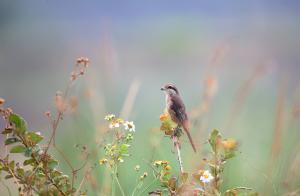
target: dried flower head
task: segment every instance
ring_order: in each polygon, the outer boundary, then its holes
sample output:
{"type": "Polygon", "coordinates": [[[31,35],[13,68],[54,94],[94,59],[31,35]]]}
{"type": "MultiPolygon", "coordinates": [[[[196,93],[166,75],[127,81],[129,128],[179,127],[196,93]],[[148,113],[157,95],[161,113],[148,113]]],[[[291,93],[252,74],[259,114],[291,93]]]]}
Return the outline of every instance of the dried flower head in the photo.
{"type": "Polygon", "coordinates": [[[50,118],[51,116],[51,112],[49,111],[47,111],[43,114],[47,117],[50,118]]]}
{"type": "Polygon", "coordinates": [[[108,160],[104,158],[104,159],[99,160],[99,164],[102,165],[106,164],[108,161],[108,160]]]}
{"type": "Polygon", "coordinates": [[[166,165],[164,168],[165,170],[169,171],[173,168],[169,165],[166,165]]]}
{"type": "Polygon", "coordinates": [[[82,57],[80,57],[76,59],[76,63],[79,64],[81,64],[82,60],[82,57]]]}
{"type": "Polygon", "coordinates": [[[222,141],[222,146],[223,146],[225,150],[233,150],[237,148],[238,144],[238,142],[234,139],[227,139],[222,141]]]}
{"type": "Polygon", "coordinates": [[[90,62],[88,58],[84,58],[83,57],[82,62],[85,68],[86,67],[87,68],[90,62]]]}
{"type": "Polygon", "coordinates": [[[146,172],[144,172],[143,175],[140,176],[140,180],[144,180],[148,175],[148,173],[146,172]]]}
{"type": "Polygon", "coordinates": [[[140,169],[140,165],[136,165],[134,169],[134,170],[138,172],[140,169]]]}
{"type": "Polygon", "coordinates": [[[88,66],[90,62],[88,58],[84,57],[79,57],[81,58],[77,58],[76,63],[78,64],[82,64],[85,66],[83,67],[88,67],[88,66]]]}
{"type": "Polygon", "coordinates": [[[70,76],[70,80],[73,81],[77,79],[77,75],[74,71],[72,72],[71,72],[70,76]]]}
{"type": "Polygon", "coordinates": [[[160,115],[160,121],[166,121],[169,117],[170,116],[166,113],[164,113],[160,115]]]}

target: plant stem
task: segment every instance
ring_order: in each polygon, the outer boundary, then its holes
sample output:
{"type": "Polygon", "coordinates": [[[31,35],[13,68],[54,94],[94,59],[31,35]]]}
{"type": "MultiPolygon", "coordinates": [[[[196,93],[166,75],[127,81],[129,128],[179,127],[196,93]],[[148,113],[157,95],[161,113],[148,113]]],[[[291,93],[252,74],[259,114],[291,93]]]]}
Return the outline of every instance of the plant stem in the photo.
{"type": "Polygon", "coordinates": [[[89,172],[89,170],[87,170],[84,175],[84,176],[81,181],[79,186],[76,191],[74,195],[75,196],[79,195],[79,193],[81,189],[81,188],[83,185],[89,172]]]}
{"type": "Polygon", "coordinates": [[[113,196],[115,196],[115,185],[114,181],[115,181],[113,173],[111,173],[111,177],[112,175],[111,179],[112,187],[111,185],[112,189],[111,194],[113,196]]]}
{"type": "Polygon", "coordinates": [[[117,183],[120,190],[122,194],[122,196],[126,196],[125,195],[124,191],[118,179],[117,174],[117,166],[115,166],[115,171],[113,173],[114,178],[117,183]]]}
{"type": "Polygon", "coordinates": [[[13,176],[14,180],[14,181],[17,185],[19,190],[21,189],[21,187],[17,179],[17,178],[12,170],[8,167],[9,173],[13,176]]]}
{"type": "Polygon", "coordinates": [[[135,192],[139,189],[140,189],[140,185],[141,186],[143,182],[141,180],[135,187],[132,193],[132,196],[134,196],[135,192]]]}
{"type": "Polygon", "coordinates": [[[172,138],[177,151],[177,156],[180,168],[180,172],[182,173],[184,172],[183,165],[182,161],[180,148],[178,138],[179,137],[173,136],[173,138],[172,138]]]}
{"type": "Polygon", "coordinates": [[[140,195],[146,191],[155,183],[157,179],[155,178],[147,187],[142,190],[139,194],[140,195]]]}
{"type": "Polygon", "coordinates": [[[214,179],[215,185],[214,183],[215,189],[216,190],[219,192],[219,178],[220,174],[219,176],[220,167],[218,157],[218,153],[217,149],[214,153],[214,163],[215,161],[214,166],[214,179]]]}

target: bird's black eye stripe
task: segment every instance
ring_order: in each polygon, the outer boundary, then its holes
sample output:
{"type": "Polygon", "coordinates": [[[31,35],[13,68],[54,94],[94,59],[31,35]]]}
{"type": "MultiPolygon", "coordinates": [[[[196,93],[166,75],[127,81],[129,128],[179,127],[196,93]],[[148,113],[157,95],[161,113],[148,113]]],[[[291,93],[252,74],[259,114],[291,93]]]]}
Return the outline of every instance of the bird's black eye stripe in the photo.
{"type": "Polygon", "coordinates": [[[171,89],[175,91],[176,92],[178,92],[176,88],[172,86],[168,86],[168,89],[171,89]]]}

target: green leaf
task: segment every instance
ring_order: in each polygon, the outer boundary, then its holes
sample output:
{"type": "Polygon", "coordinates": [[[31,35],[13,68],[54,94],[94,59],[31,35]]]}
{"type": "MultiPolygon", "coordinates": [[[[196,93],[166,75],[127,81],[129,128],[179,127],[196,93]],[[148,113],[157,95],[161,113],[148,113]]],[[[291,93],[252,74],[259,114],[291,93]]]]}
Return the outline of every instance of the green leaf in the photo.
{"type": "Polygon", "coordinates": [[[26,148],[25,152],[24,153],[24,154],[26,157],[30,157],[32,154],[32,148],[26,148]]]}
{"type": "Polygon", "coordinates": [[[26,151],[26,147],[22,145],[16,145],[18,146],[14,146],[10,151],[10,153],[22,153],[26,151]]]}
{"type": "Polygon", "coordinates": [[[3,130],[2,133],[3,134],[8,134],[12,133],[13,130],[11,128],[7,128],[3,130]]]}
{"type": "Polygon", "coordinates": [[[221,136],[218,130],[214,129],[211,133],[210,135],[209,142],[214,153],[215,152],[216,154],[217,148],[218,143],[221,138],[221,136]]]}
{"type": "Polygon", "coordinates": [[[7,138],[5,141],[5,145],[14,144],[12,143],[20,142],[20,140],[19,139],[15,137],[10,137],[12,138],[7,138]]]}
{"type": "Polygon", "coordinates": [[[224,157],[226,160],[231,158],[235,157],[235,151],[231,150],[229,151],[225,151],[225,157],[224,157]]]}
{"type": "Polygon", "coordinates": [[[25,177],[24,176],[24,169],[20,168],[17,168],[16,171],[18,175],[19,176],[25,177]]]}
{"type": "Polygon", "coordinates": [[[38,143],[43,140],[43,136],[40,135],[34,132],[28,132],[26,135],[26,139],[33,143],[34,145],[38,143]]]}
{"type": "Polygon", "coordinates": [[[39,172],[35,175],[40,178],[42,177],[45,177],[45,174],[43,172],[39,172]]]}
{"type": "Polygon", "coordinates": [[[28,159],[24,161],[23,164],[24,166],[29,165],[32,163],[34,163],[34,159],[28,159]]]}
{"type": "Polygon", "coordinates": [[[58,166],[58,161],[53,159],[52,159],[48,161],[48,168],[52,169],[52,170],[58,166]]]}
{"type": "Polygon", "coordinates": [[[8,167],[12,170],[14,170],[15,166],[15,161],[13,159],[8,165],[8,167]]]}
{"type": "Polygon", "coordinates": [[[22,134],[26,132],[27,130],[27,124],[25,120],[21,117],[18,115],[14,113],[9,116],[9,121],[15,125],[16,129],[17,130],[15,130],[17,134],[22,134]]]}
{"type": "Polygon", "coordinates": [[[6,174],[5,179],[9,179],[14,177],[11,175],[7,175],[6,174]]]}
{"type": "Polygon", "coordinates": [[[121,144],[120,147],[120,153],[126,153],[128,151],[128,147],[130,147],[130,145],[126,144],[121,144]]]}
{"type": "Polygon", "coordinates": [[[50,173],[50,177],[53,178],[57,177],[63,174],[62,173],[62,172],[55,170],[54,170],[50,173]]]}

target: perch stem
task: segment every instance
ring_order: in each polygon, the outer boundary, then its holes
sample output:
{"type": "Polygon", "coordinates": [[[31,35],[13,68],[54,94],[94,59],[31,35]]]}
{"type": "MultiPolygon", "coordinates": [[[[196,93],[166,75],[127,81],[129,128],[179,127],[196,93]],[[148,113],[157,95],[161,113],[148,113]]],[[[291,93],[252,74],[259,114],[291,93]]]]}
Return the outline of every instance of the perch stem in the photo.
{"type": "Polygon", "coordinates": [[[175,146],[177,151],[177,155],[178,161],[180,168],[180,172],[182,173],[184,172],[183,165],[182,161],[180,148],[179,141],[178,137],[177,136],[173,136],[174,147],[175,146]]]}

